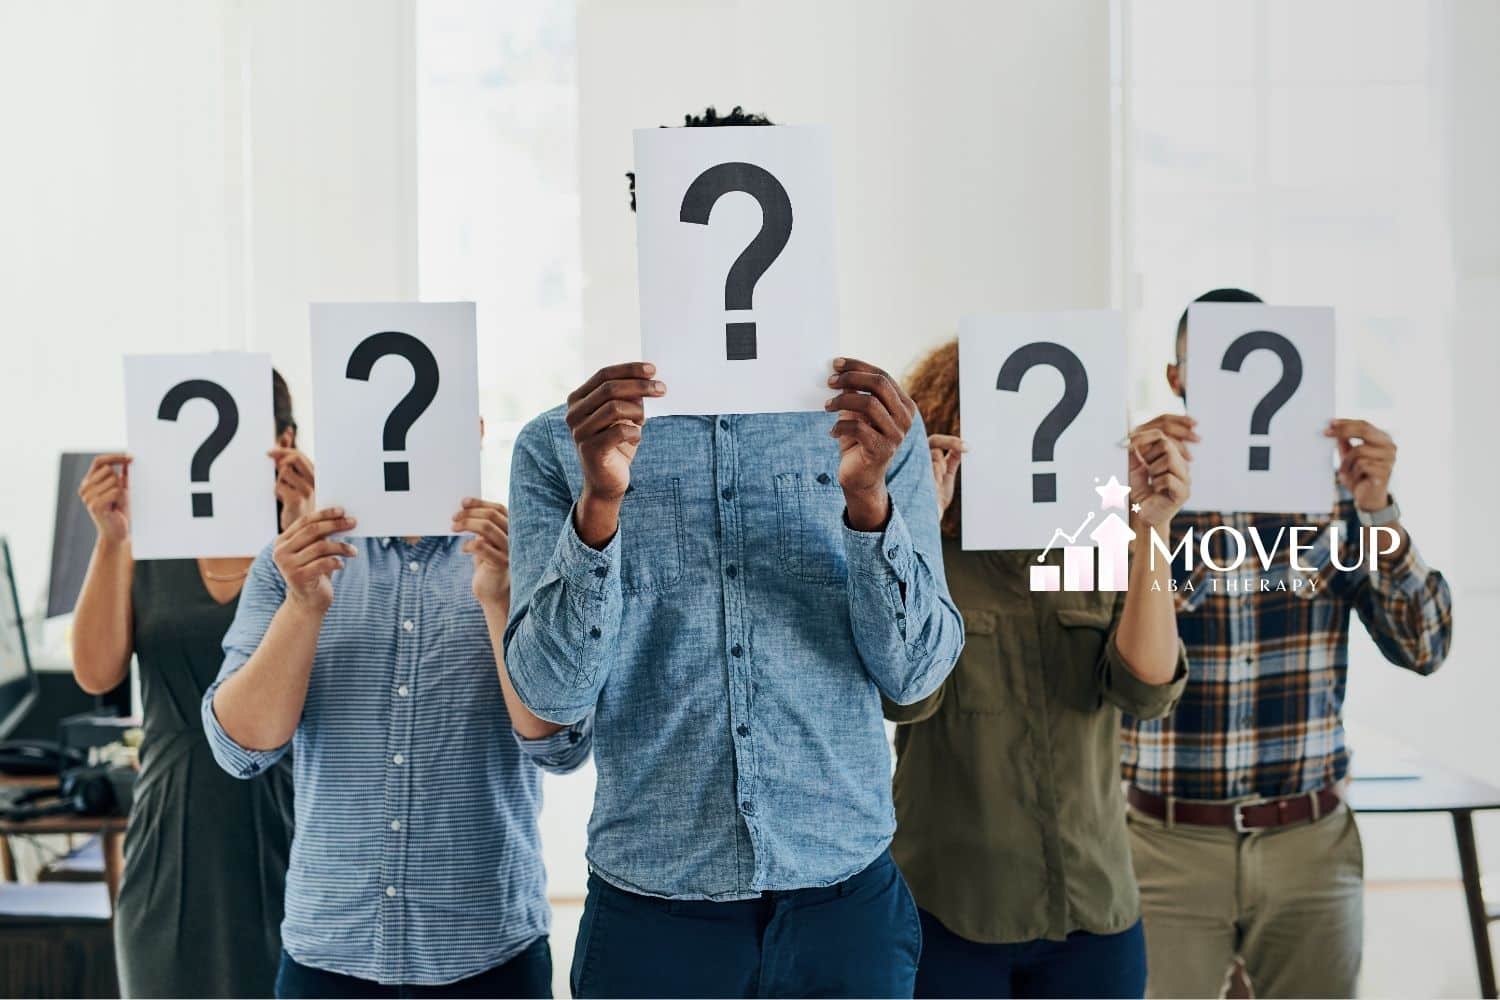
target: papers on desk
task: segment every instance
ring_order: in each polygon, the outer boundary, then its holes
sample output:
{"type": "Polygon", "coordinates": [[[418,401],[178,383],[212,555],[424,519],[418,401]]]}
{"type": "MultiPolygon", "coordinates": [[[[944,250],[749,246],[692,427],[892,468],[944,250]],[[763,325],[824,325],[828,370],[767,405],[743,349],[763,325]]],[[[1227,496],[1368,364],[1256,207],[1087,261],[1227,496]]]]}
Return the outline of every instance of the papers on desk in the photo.
{"type": "Polygon", "coordinates": [[[107,887],[104,882],[46,882],[28,884],[0,883],[0,918],[18,917],[67,920],[87,919],[110,920],[111,908],[107,887]]]}

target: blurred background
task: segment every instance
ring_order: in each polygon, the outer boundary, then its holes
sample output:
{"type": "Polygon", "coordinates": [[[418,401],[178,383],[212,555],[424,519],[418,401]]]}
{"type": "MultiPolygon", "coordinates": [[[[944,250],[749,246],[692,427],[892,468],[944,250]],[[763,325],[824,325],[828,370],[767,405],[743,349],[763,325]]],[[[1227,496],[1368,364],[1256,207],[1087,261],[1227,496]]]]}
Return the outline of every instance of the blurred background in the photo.
{"type": "MultiPolygon", "coordinates": [[[[1494,316],[1500,282],[1500,4],[1484,0],[324,0],[0,0],[0,338],[0,517],[40,669],[66,671],[65,631],[44,622],[61,454],[123,445],[122,353],[233,349],[267,351],[290,382],[306,446],[317,457],[306,344],[309,301],[470,300],[478,302],[486,489],[503,498],[514,432],[602,363],[635,358],[639,346],[633,224],[627,193],[632,128],[678,123],[685,112],[740,104],[782,123],[828,123],[834,137],[843,349],[901,372],[968,312],[1113,307],[1127,317],[1133,419],[1174,408],[1163,376],[1179,311],[1204,289],[1235,284],[1277,303],[1337,308],[1339,411],[1389,428],[1401,447],[1394,488],[1421,553],[1452,580],[1459,624],[1450,663],[1426,680],[1388,666],[1357,629],[1348,708],[1355,750],[1398,770],[1410,754],[1500,783],[1500,671],[1492,629],[1500,617],[1500,545],[1486,516],[1500,487],[1493,428],[1500,357],[1494,316]]],[[[1479,991],[1451,821],[1439,814],[1370,817],[1363,822],[1369,890],[1365,994],[1474,995],[1479,991]]],[[[586,871],[582,856],[592,777],[548,778],[544,835],[558,920],[553,942],[564,975],[586,871]]],[[[1476,815],[1480,858],[1500,873],[1500,814],[1476,815]]]]}

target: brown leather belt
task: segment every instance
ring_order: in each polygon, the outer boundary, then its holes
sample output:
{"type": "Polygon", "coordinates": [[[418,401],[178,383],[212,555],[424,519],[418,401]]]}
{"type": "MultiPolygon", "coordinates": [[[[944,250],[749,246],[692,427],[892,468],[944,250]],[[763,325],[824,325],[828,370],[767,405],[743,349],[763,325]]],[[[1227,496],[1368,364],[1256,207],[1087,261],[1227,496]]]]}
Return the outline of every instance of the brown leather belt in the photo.
{"type": "Polygon", "coordinates": [[[1233,829],[1240,832],[1280,827],[1313,821],[1332,812],[1342,802],[1336,787],[1326,786],[1315,791],[1288,797],[1227,803],[1212,803],[1193,800],[1169,799],[1130,785],[1127,790],[1127,800],[1130,806],[1147,815],[1166,822],[1233,829]]]}

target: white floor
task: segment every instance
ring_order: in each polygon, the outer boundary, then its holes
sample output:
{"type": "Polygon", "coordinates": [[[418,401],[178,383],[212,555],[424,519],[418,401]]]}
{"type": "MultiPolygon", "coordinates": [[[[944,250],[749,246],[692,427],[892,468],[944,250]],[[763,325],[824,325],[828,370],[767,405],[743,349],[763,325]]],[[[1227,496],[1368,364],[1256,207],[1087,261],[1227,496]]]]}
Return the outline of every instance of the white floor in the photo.
{"type": "MultiPolygon", "coordinates": [[[[1366,940],[1361,995],[1370,998],[1478,997],[1479,991],[1462,893],[1458,885],[1439,882],[1371,883],[1366,894],[1366,940]]],[[[568,974],[582,906],[577,903],[554,904],[552,936],[555,997],[569,997],[568,974]]],[[[1492,934],[1495,948],[1500,954],[1500,934],[1492,934]]]]}

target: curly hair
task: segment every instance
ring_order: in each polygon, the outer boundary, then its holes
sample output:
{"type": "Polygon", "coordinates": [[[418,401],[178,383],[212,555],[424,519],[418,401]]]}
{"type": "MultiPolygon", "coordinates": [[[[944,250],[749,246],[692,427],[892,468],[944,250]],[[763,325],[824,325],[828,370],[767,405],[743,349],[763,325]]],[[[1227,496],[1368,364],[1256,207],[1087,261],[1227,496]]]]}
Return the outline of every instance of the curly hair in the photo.
{"type": "MultiPolygon", "coordinates": [[[[714,106],[708,106],[701,115],[685,114],[683,125],[688,127],[737,126],[767,126],[775,124],[765,115],[745,112],[742,106],[736,105],[728,115],[720,116],[714,106]]],[[[630,207],[632,212],[636,211],[636,176],[634,170],[625,174],[629,182],[630,207]]]]}
{"type": "MultiPolygon", "coordinates": [[[[960,436],[959,401],[959,356],[957,339],[941,344],[919,360],[906,380],[907,390],[919,409],[928,433],[960,436]]],[[[941,519],[942,532],[949,537],[958,537],[960,533],[960,496],[962,472],[960,468],[953,499],[941,519]]]]}

